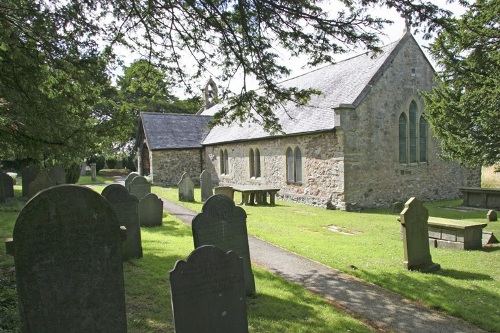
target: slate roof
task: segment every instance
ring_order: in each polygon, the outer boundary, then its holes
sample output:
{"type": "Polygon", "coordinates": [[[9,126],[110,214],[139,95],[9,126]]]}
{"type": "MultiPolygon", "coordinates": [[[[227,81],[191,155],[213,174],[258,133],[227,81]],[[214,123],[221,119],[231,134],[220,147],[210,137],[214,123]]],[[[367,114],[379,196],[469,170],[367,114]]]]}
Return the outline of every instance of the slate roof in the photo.
{"type": "MultiPolygon", "coordinates": [[[[383,47],[381,52],[375,55],[367,52],[337,63],[325,66],[281,83],[283,87],[313,88],[320,90],[323,94],[313,96],[307,106],[297,106],[292,102],[285,103],[284,108],[280,108],[274,111],[278,117],[283,130],[286,135],[293,135],[331,130],[335,128],[335,113],[333,109],[340,106],[357,107],[365,95],[369,92],[370,88],[390,64],[402,46],[410,38],[414,39],[410,33],[406,33],[400,40],[383,47]]],[[[230,125],[213,127],[201,144],[205,145],[264,138],[283,135],[281,134],[272,134],[263,130],[262,126],[247,121],[241,124],[234,123],[230,125]]],[[[224,104],[216,105],[201,113],[203,115],[213,115],[222,108],[224,104]]]]}
{"type": "Polygon", "coordinates": [[[202,148],[201,143],[205,137],[208,131],[207,124],[213,117],[207,116],[187,114],[157,113],[151,112],[142,112],[140,117],[146,138],[147,144],[150,150],[190,148],[202,148]]]}

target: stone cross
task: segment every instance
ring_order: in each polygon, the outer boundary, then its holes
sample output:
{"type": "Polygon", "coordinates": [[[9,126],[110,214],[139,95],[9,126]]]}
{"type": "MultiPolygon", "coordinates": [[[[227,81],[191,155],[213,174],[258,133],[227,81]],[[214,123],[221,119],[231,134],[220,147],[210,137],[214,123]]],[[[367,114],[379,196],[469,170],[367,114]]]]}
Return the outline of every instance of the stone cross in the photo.
{"type": "Polygon", "coordinates": [[[405,203],[405,207],[400,215],[400,220],[402,227],[404,250],[404,265],[407,270],[415,270],[423,272],[432,272],[440,269],[440,265],[432,262],[429,245],[428,222],[428,211],[418,199],[412,197],[405,203]]]}
{"type": "Polygon", "coordinates": [[[178,195],[179,201],[189,202],[193,202],[194,200],[194,183],[186,172],[184,172],[181,177],[181,179],[179,183],[178,184],[178,195]]]}
{"type": "Polygon", "coordinates": [[[201,246],[193,251],[185,261],[177,261],[174,268],[170,273],[171,297],[175,329],[175,333],[202,333],[206,332],[229,333],[248,333],[248,327],[242,259],[233,251],[225,252],[214,246],[201,246]]]}
{"type": "Polygon", "coordinates": [[[233,201],[224,195],[214,195],[209,198],[202,207],[202,212],[195,217],[192,222],[192,227],[194,243],[195,248],[205,245],[213,245],[218,247],[224,251],[233,251],[243,259],[246,295],[251,295],[255,294],[255,284],[251,264],[246,223],[246,212],[240,207],[236,207],[233,201]]]}
{"type": "Polygon", "coordinates": [[[213,195],[213,191],[214,185],[213,187],[210,171],[209,173],[206,169],[201,173],[200,178],[201,199],[202,202],[206,201],[209,197],[213,195]]]}
{"type": "Polygon", "coordinates": [[[14,256],[21,332],[38,332],[42,333],[65,332],[103,332],[126,333],[127,329],[123,272],[121,257],[121,245],[123,238],[118,221],[108,201],[91,189],[75,185],[60,185],[39,193],[26,204],[20,213],[14,226],[13,239],[7,247],[14,256]]]}

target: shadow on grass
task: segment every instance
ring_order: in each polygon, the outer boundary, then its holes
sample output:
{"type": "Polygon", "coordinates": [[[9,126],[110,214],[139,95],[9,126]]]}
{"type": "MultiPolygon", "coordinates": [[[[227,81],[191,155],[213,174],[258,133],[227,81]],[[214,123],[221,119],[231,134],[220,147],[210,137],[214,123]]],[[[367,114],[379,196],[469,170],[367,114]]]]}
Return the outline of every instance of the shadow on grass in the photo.
{"type": "Polygon", "coordinates": [[[462,271],[451,269],[442,269],[434,273],[437,276],[441,276],[448,277],[459,280],[494,280],[491,276],[484,274],[469,272],[462,271]]]}

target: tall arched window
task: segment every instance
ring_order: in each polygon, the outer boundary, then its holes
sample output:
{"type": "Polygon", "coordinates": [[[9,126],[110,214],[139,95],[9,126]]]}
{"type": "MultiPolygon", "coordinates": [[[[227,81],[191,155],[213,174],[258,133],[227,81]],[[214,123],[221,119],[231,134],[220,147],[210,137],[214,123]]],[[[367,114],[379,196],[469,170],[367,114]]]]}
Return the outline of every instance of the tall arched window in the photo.
{"type": "Polygon", "coordinates": [[[221,148],[220,153],[220,172],[221,174],[225,174],[225,161],[224,152],[221,148]]]}
{"type": "Polygon", "coordinates": [[[256,148],[255,151],[255,174],[256,178],[260,178],[261,176],[261,168],[260,157],[260,153],[259,149],[256,148]]]}
{"type": "Polygon", "coordinates": [[[250,149],[249,154],[249,162],[250,176],[251,178],[255,178],[255,162],[254,158],[255,158],[253,149],[250,149]]]}
{"type": "Polygon", "coordinates": [[[226,148],[224,151],[224,164],[225,174],[228,175],[229,173],[229,167],[228,156],[228,152],[226,148]]]}
{"type": "Polygon", "coordinates": [[[295,149],[294,155],[295,159],[294,163],[295,175],[295,182],[297,183],[301,183],[302,181],[302,158],[300,149],[298,147],[296,148],[295,149]]]}
{"type": "Polygon", "coordinates": [[[419,128],[419,138],[420,162],[427,162],[427,143],[428,127],[427,122],[423,115],[421,117],[420,115],[419,128]]]}
{"type": "Polygon", "coordinates": [[[286,152],[286,163],[287,179],[287,183],[302,183],[302,157],[301,150],[297,147],[293,150],[289,147],[286,152]]]}
{"type": "Polygon", "coordinates": [[[407,155],[407,147],[408,143],[407,134],[407,119],[405,113],[402,113],[399,118],[399,163],[406,163],[408,162],[407,155]]]}
{"type": "Polygon", "coordinates": [[[289,183],[293,183],[294,181],[294,167],[293,152],[291,148],[287,148],[286,155],[286,166],[287,182],[289,183]]]}
{"type": "Polygon", "coordinates": [[[409,148],[410,154],[410,163],[414,163],[418,162],[417,157],[417,105],[414,100],[410,103],[409,112],[409,138],[410,144],[409,148]]]}

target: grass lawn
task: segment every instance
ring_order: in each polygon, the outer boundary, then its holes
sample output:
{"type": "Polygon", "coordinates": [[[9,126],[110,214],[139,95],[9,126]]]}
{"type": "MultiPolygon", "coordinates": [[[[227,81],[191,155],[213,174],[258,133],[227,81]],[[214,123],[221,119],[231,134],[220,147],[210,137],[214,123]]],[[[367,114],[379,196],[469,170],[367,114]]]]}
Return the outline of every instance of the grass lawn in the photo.
{"type": "MultiPolygon", "coordinates": [[[[443,269],[433,274],[424,274],[403,269],[403,248],[400,236],[400,225],[397,219],[398,215],[391,213],[389,209],[368,211],[357,213],[341,211],[331,211],[293,203],[278,201],[276,207],[246,206],[248,233],[307,257],[397,292],[431,307],[465,319],[489,331],[500,332],[500,312],[497,307],[500,302],[500,246],[496,245],[473,251],[464,251],[448,249],[430,249],[433,261],[440,264],[443,269]],[[331,231],[330,226],[335,226],[339,232],[331,231]],[[357,270],[349,269],[352,264],[357,270]]],[[[486,222],[486,210],[460,211],[451,208],[459,206],[462,200],[452,200],[426,204],[430,216],[486,222]]],[[[177,189],[153,187],[154,192],[168,199],[177,201],[177,189]]],[[[492,231],[500,239],[500,221],[490,223],[485,229],[492,231]]],[[[202,206],[201,202],[189,203],[182,202],[185,206],[199,212],[202,206]]],[[[200,198],[200,191],[195,189],[195,198],[200,198]]],[[[235,200],[239,200],[238,193],[235,200]]]]}

